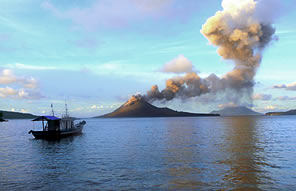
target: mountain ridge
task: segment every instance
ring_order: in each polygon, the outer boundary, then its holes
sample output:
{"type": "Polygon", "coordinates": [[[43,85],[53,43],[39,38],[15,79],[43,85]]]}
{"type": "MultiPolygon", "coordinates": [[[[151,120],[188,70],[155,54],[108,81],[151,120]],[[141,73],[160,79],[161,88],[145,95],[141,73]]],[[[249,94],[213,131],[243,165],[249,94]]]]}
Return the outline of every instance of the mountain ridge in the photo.
{"type": "Polygon", "coordinates": [[[132,98],[118,108],[112,112],[101,116],[93,117],[96,118],[123,118],[134,117],[132,118],[141,117],[192,117],[211,116],[220,116],[216,114],[193,113],[177,111],[171,109],[166,107],[164,108],[159,108],[147,102],[142,98],[137,97],[133,96],[132,98]]]}
{"type": "Polygon", "coordinates": [[[296,109],[292,109],[294,110],[290,110],[283,112],[269,112],[264,115],[270,116],[274,116],[285,115],[296,115],[296,109]]]}
{"type": "Polygon", "coordinates": [[[263,115],[263,114],[256,112],[246,107],[242,106],[239,106],[235,107],[227,107],[220,110],[213,111],[210,113],[212,113],[215,114],[213,113],[220,114],[222,116],[258,116],[263,115]]]}
{"type": "Polygon", "coordinates": [[[15,112],[9,111],[0,110],[0,113],[2,113],[2,118],[5,119],[32,119],[36,117],[38,117],[38,116],[28,113],[15,112]]]}

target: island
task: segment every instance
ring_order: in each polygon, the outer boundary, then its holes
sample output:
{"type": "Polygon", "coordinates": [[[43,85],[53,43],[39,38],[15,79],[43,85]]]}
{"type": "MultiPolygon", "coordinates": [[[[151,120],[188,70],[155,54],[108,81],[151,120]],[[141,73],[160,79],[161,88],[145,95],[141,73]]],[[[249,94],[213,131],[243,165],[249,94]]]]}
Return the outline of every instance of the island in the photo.
{"type": "Polygon", "coordinates": [[[132,98],[122,105],[119,108],[112,112],[104,115],[95,117],[96,118],[126,118],[147,117],[208,117],[219,116],[219,114],[213,114],[197,113],[193,113],[177,111],[167,108],[160,108],[153,105],[144,100],[144,98],[140,97],[132,96],[132,98]]]}
{"type": "Polygon", "coordinates": [[[264,115],[270,116],[274,116],[285,115],[296,115],[296,109],[292,110],[291,110],[284,112],[269,112],[264,115]]]}
{"type": "Polygon", "coordinates": [[[213,114],[220,114],[222,116],[259,116],[263,115],[263,114],[256,112],[246,107],[242,106],[239,106],[235,107],[227,107],[223,109],[215,111],[210,112],[213,114]]]}

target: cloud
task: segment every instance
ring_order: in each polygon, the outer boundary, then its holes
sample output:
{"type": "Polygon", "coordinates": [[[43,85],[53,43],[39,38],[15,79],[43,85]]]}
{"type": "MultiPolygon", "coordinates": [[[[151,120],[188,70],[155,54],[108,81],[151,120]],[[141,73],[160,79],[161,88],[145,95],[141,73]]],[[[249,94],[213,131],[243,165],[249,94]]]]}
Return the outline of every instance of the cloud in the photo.
{"type": "Polygon", "coordinates": [[[160,70],[161,72],[168,73],[174,73],[178,74],[183,73],[190,73],[195,71],[194,67],[191,61],[182,55],[179,55],[178,57],[165,64],[160,70]]]}
{"type": "Polygon", "coordinates": [[[231,107],[237,107],[238,105],[232,102],[228,102],[230,103],[220,104],[217,106],[221,109],[231,107]]]}
{"type": "Polygon", "coordinates": [[[14,63],[16,64],[12,64],[4,65],[8,68],[14,69],[27,70],[57,70],[57,68],[53,66],[39,66],[24,64],[18,63],[14,63]]]}
{"type": "Polygon", "coordinates": [[[97,109],[97,106],[95,105],[93,105],[89,108],[93,109],[97,109]]]}
{"type": "Polygon", "coordinates": [[[280,97],[276,97],[275,100],[285,101],[296,100],[296,97],[282,96],[278,96],[280,97]]]}
{"type": "Polygon", "coordinates": [[[1,98],[22,99],[39,99],[44,97],[41,94],[38,90],[38,82],[35,78],[31,77],[19,77],[15,75],[14,74],[12,70],[8,69],[2,69],[2,72],[0,69],[0,96],[1,98]],[[7,87],[1,87],[1,85],[5,85],[7,87]],[[20,88],[15,88],[18,87],[20,88]]]}
{"type": "Polygon", "coordinates": [[[4,70],[0,71],[0,85],[6,85],[16,83],[23,85],[25,88],[34,89],[38,87],[38,83],[37,80],[32,77],[27,78],[23,77],[19,77],[15,76],[12,70],[8,69],[2,69],[4,70]]]}
{"type": "Polygon", "coordinates": [[[253,96],[253,100],[256,100],[267,101],[272,99],[272,95],[268,94],[254,94],[253,96]]]}
{"type": "Polygon", "coordinates": [[[0,71],[0,84],[7,84],[14,83],[18,81],[17,77],[13,74],[12,70],[6,69],[2,69],[4,70],[0,71]]]}
{"type": "Polygon", "coordinates": [[[278,89],[284,89],[294,91],[296,91],[296,82],[294,82],[290,84],[285,85],[287,84],[274,85],[273,88],[278,89]]]}
{"type": "Polygon", "coordinates": [[[21,112],[24,113],[28,113],[29,111],[25,109],[21,109],[21,112]]]}
{"type": "Polygon", "coordinates": [[[68,19],[78,26],[83,28],[87,30],[95,30],[99,29],[103,27],[111,28],[115,28],[128,26],[135,23],[139,23],[145,20],[157,20],[161,18],[167,18],[172,20],[181,19],[187,18],[193,11],[199,7],[197,1],[189,1],[185,3],[181,3],[176,0],[106,0],[95,0],[90,6],[78,7],[74,7],[62,10],[57,7],[58,6],[48,1],[43,2],[41,6],[46,9],[52,12],[56,16],[63,19],[68,19]]]}
{"type": "Polygon", "coordinates": [[[277,107],[272,105],[268,105],[264,107],[264,110],[273,110],[277,109],[277,107]]]}
{"type": "Polygon", "coordinates": [[[92,109],[103,109],[105,107],[101,105],[100,106],[96,105],[95,105],[93,105],[89,108],[92,109]]]}
{"type": "Polygon", "coordinates": [[[28,90],[21,88],[23,89],[16,89],[9,87],[3,87],[5,88],[0,87],[0,98],[4,98],[19,99],[40,99],[44,97],[40,93],[36,91],[28,90]]]}

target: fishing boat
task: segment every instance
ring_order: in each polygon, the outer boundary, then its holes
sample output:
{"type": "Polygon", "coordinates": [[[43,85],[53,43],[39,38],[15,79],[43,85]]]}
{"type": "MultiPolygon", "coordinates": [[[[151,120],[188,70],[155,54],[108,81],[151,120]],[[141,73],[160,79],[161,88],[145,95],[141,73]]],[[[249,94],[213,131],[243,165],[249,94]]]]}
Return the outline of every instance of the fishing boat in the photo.
{"type": "Polygon", "coordinates": [[[38,131],[30,130],[28,133],[33,135],[36,139],[58,139],[66,137],[71,136],[77,135],[82,133],[83,128],[86,123],[85,121],[82,121],[76,124],[74,124],[75,118],[69,117],[67,107],[66,105],[66,114],[61,118],[59,118],[55,116],[52,108],[52,115],[48,116],[41,116],[37,118],[32,120],[33,122],[40,121],[42,122],[42,131],[38,131]]]}

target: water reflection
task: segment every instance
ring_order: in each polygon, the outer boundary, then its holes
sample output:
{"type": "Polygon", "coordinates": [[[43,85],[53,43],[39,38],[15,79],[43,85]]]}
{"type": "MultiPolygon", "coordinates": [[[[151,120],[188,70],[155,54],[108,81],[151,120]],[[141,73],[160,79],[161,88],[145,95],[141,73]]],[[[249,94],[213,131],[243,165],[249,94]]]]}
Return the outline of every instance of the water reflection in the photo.
{"type": "Polygon", "coordinates": [[[216,125],[212,127],[208,124],[213,124],[213,121],[201,119],[203,120],[182,119],[168,120],[166,125],[168,130],[167,134],[168,140],[167,157],[168,173],[170,177],[169,183],[170,189],[201,189],[205,187],[215,190],[218,189],[248,189],[257,190],[264,189],[264,186],[269,184],[271,181],[263,167],[272,166],[266,162],[264,147],[259,145],[261,136],[257,122],[261,118],[251,117],[229,117],[222,120],[216,125]]]}
{"type": "Polygon", "coordinates": [[[236,188],[245,189],[260,190],[263,186],[263,185],[268,183],[268,177],[266,177],[265,173],[262,167],[267,164],[264,156],[264,149],[258,145],[259,141],[258,127],[256,123],[258,118],[256,117],[233,117],[231,118],[225,118],[225,126],[226,136],[225,141],[222,145],[222,151],[226,152],[228,157],[224,160],[220,161],[220,164],[224,164],[228,165],[230,169],[226,171],[223,179],[227,188],[236,188]]]}
{"type": "Polygon", "coordinates": [[[166,124],[168,132],[167,133],[168,141],[167,145],[167,149],[168,157],[167,155],[168,175],[171,177],[169,183],[169,189],[196,189],[200,188],[205,184],[201,181],[199,176],[202,171],[200,166],[195,162],[201,160],[200,156],[200,152],[196,149],[196,145],[200,145],[201,140],[197,138],[197,134],[196,130],[199,130],[195,126],[194,121],[189,118],[182,118],[178,119],[172,120],[167,120],[167,124],[166,124]]]}

